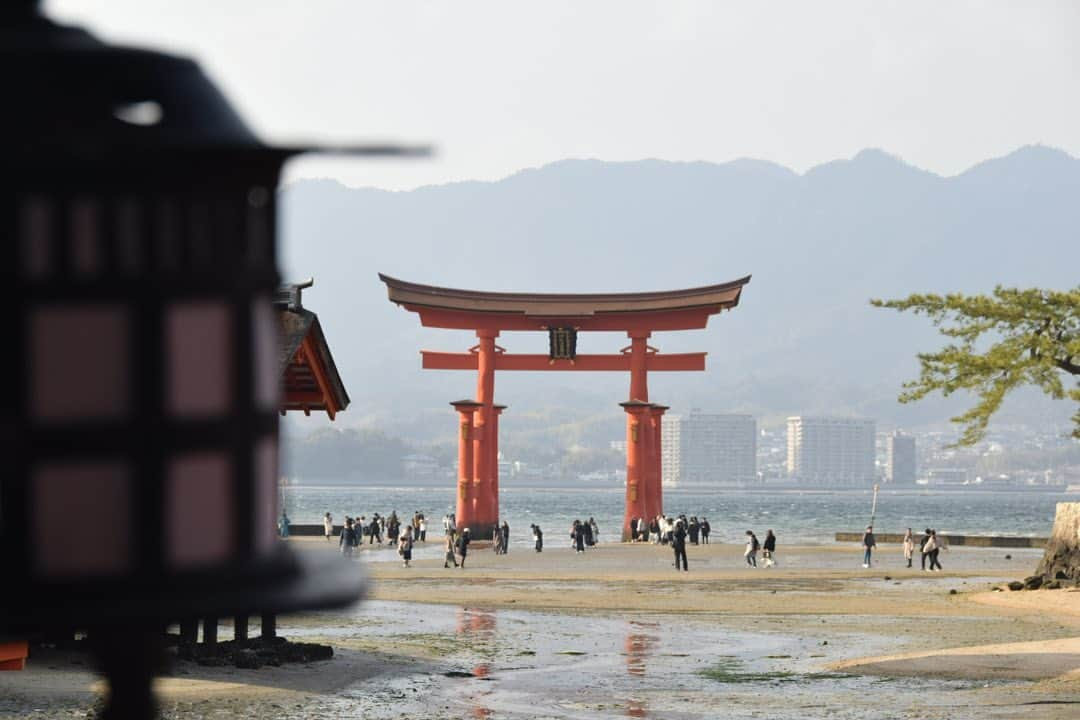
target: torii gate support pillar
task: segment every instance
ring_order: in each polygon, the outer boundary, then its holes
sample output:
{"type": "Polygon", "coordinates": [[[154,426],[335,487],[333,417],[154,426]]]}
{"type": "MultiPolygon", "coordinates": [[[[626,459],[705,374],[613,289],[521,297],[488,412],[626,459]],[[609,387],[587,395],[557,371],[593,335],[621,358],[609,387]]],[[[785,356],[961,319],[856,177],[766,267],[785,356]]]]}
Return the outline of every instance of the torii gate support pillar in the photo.
{"type": "Polygon", "coordinates": [[[473,454],[474,416],[480,405],[473,400],[459,400],[451,403],[459,415],[458,454],[458,474],[455,522],[460,531],[467,527],[472,530],[471,524],[475,519],[473,477],[473,454]]]}
{"type": "Polygon", "coordinates": [[[627,465],[625,513],[622,530],[622,539],[627,542],[632,537],[631,523],[634,518],[645,518],[647,511],[645,497],[646,444],[647,440],[649,403],[633,400],[619,404],[627,414],[627,465]]]}
{"type": "Polygon", "coordinates": [[[662,416],[670,408],[666,406],[653,404],[650,409],[649,416],[652,455],[651,476],[646,488],[647,506],[648,517],[654,517],[663,513],[662,464],[662,416]]]}

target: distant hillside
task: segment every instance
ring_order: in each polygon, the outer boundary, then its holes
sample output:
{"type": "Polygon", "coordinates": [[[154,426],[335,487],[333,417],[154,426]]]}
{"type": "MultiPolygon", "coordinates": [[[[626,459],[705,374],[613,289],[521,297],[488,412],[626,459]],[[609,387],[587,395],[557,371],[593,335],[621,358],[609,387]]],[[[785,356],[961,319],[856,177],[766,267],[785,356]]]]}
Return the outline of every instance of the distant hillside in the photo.
{"type": "MultiPolygon", "coordinates": [[[[652,343],[667,351],[707,350],[707,373],[651,377],[652,398],[684,411],[691,406],[779,417],[789,413],[858,413],[908,425],[944,419],[957,405],[898,406],[894,400],[900,383],[916,374],[915,352],[940,344],[926,321],[868,307],[868,298],[901,296],[913,291],[985,291],[997,284],[1075,287],[1080,265],[1080,161],[1056,149],[1027,147],[945,179],[875,149],[816,167],[802,175],[763,161],[741,160],[723,164],[568,160],[524,171],[497,182],[465,182],[401,192],[346,188],[332,181],[301,181],[282,190],[283,261],[288,278],[316,277],[304,301],[319,314],[354,404],[339,420],[423,440],[452,439],[453,425],[448,401],[473,393],[476,379],[467,373],[422,372],[417,349],[465,350],[475,342],[468,334],[422,329],[415,317],[388,303],[377,271],[420,282],[492,290],[584,291],[668,289],[712,283],[754,274],[739,309],[714,319],[707,331],[653,336],[652,343]]],[[[619,375],[501,374],[496,396],[511,407],[502,424],[508,437],[533,435],[561,421],[559,441],[618,436],[628,379],[619,375]]],[[[588,334],[579,342],[581,352],[613,351],[625,344],[625,337],[588,334]]],[[[1008,408],[1021,418],[1070,413],[1065,407],[1023,401],[1008,408]]],[[[545,352],[547,339],[537,334],[500,337],[510,350],[545,352]]]]}

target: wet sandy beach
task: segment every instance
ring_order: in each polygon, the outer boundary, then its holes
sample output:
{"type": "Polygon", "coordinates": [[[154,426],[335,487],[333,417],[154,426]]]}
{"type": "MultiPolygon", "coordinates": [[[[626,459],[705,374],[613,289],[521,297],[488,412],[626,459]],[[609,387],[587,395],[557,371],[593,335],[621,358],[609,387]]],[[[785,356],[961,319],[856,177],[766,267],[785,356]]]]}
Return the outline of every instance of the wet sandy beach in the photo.
{"type": "MultiPolygon", "coordinates": [[[[336,658],[326,662],[253,671],[178,663],[159,685],[165,717],[562,718],[664,717],[875,718],[1073,718],[1080,713],[1080,591],[992,592],[994,586],[1030,574],[1039,552],[957,548],[942,557],[948,572],[931,574],[903,568],[897,549],[883,548],[873,569],[863,570],[859,548],[833,545],[783,549],[776,569],[745,569],[739,546],[690,547],[690,573],[676,573],[664,547],[609,545],[578,555],[563,547],[497,556],[481,548],[470,554],[466,570],[443,569],[441,557],[422,550],[413,568],[402,568],[391,550],[366,550],[353,565],[373,577],[372,599],[352,609],[280,618],[281,635],[333,644],[336,658]]],[[[84,717],[99,689],[83,658],[48,653],[35,658],[27,672],[0,674],[0,717],[84,717]]]]}

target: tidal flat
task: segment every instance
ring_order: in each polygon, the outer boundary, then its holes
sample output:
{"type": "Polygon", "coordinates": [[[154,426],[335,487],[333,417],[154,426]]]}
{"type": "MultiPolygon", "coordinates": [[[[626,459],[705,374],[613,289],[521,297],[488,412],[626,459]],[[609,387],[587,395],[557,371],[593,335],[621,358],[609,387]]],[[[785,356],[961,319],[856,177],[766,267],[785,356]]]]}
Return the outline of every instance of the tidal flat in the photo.
{"type": "MultiPolygon", "coordinates": [[[[611,544],[577,555],[564,548],[496,556],[482,547],[470,555],[467,570],[442,569],[441,560],[421,559],[408,569],[392,562],[356,562],[353,568],[372,577],[371,597],[353,608],[279,618],[279,632],[287,637],[333,645],[332,661],[248,670],[176,663],[157,685],[164,718],[280,717],[285,718],[714,718],[1074,718],[1080,710],[1080,591],[998,592],[994,588],[1031,571],[1039,553],[959,548],[945,555],[946,573],[907,570],[895,550],[883,549],[874,568],[861,569],[858,549],[840,545],[784,548],[777,568],[755,570],[743,567],[738,546],[691,547],[689,573],[676,573],[664,547],[611,544]]],[[[34,658],[26,672],[0,675],[0,718],[82,718],[91,714],[102,688],[83,658],[47,650],[34,658]]]]}

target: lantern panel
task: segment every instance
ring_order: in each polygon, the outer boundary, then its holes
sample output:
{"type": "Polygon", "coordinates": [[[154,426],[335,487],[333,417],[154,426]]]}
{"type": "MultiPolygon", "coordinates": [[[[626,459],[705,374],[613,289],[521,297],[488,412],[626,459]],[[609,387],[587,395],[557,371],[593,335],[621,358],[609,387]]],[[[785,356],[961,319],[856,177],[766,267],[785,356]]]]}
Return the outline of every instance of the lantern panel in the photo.
{"type": "Polygon", "coordinates": [[[256,444],[254,452],[255,489],[254,528],[254,547],[257,555],[267,555],[275,548],[276,534],[276,523],[278,512],[278,449],[275,437],[271,436],[259,440],[256,444]]]}
{"type": "Polygon", "coordinates": [[[219,416],[227,413],[232,403],[232,389],[231,374],[233,346],[230,307],[219,300],[172,304],[166,311],[166,355],[168,368],[167,405],[169,412],[178,418],[194,418],[219,416]]]}
{"type": "Polygon", "coordinates": [[[224,452],[200,452],[175,457],[169,464],[166,493],[167,554],[174,569],[181,570],[195,569],[224,563],[233,556],[233,520],[232,463],[224,452]]]}
{"type": "Polygon", "coordinates": [[[157,201],[155,211],[155,226],[154,230],[155,252],[158,268],[163,271],[170,272],[176,271],[180,265],[181,246],[179,212],[175,202],[167,198],[162,198],[157,201]]]}
{"type": "Polygon", "coordinates": [[[116,202],[115,217],[115,253],[117,268],[122,274],[133,275],[138,273],[142,266],[144,254],[141,241],[142,233],[140,226],[141,220],[140,205],[134,197],[124,197],[116,202]]]}
{"type": "Polygon", "coordinates": [[[70,210],[70,248],[69,252],[72,269],[77,276],[89,278],[100,273],[102,261],[102,249],[100,245],[100,209],[98,203],[86,197],[75,200],[72,204],[70,210]]]}
{"type": "Polygon", "coordinates": [[[32,485],[34,573],[46,579],[124,574],[130,571],[132,540],[131,515],[131,477],[128,466],[121,461],[43,464],[35,471],[32,485]]]}
{"type": "Polygon", "coordinates": [[[127,309],[118,305],[66,306],[40,307],[31,311],[30,332],[30,364],[28,368],[32,390],[31,407],[36,420],[44,423],[86,420],[120,420],[128,415],[130,402],[129,333],[129,315],[127,309]]]}
{"type": "Polygon", "coordinates": [[[280,404],[281,384],[279,376],[279,335],[278,320],[268,295],[254,299],[251,309],[252,325],[252,345],[254,354],[253,395],[257,409],[264,411],[276,411],[280,404]]]}
{"type": "Polygon", "coordinates": [[[25,197],[19,204],[18,217],[18,234],[22,248],[23,267],[22,271],[28,279],[41,279],[51,272],[53,260],[53,245],[54,219],[51,205],[46,199],[39,196],[25,197]]]}

